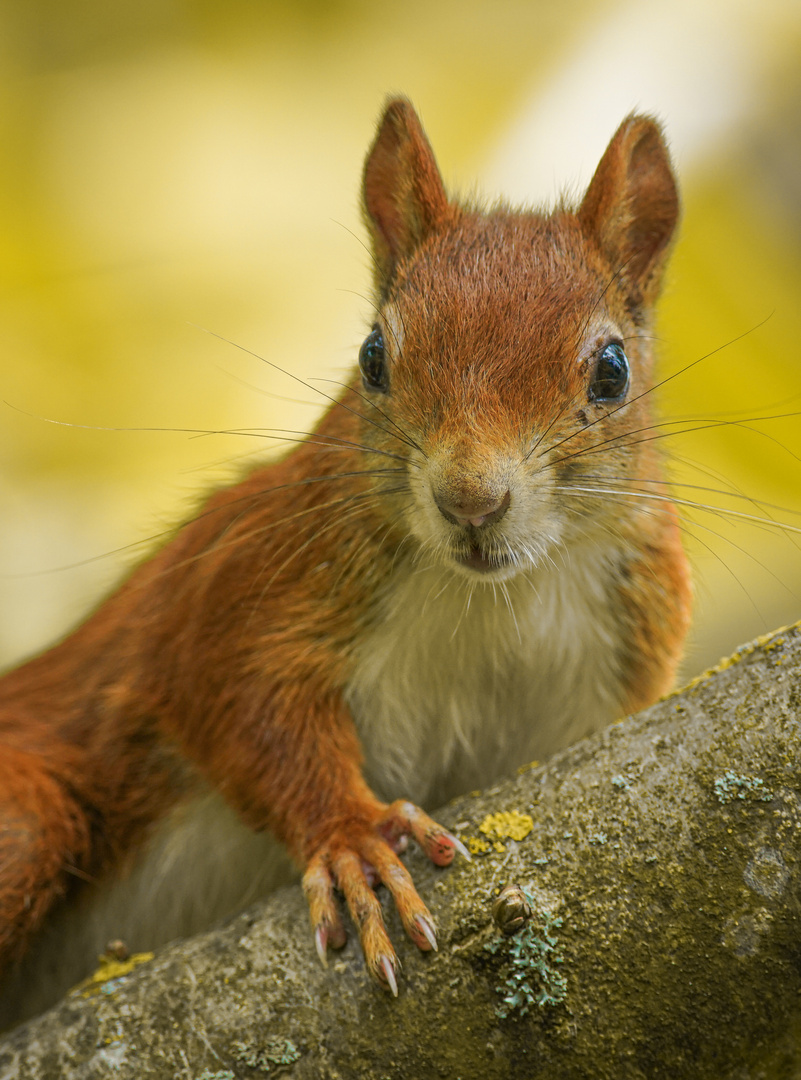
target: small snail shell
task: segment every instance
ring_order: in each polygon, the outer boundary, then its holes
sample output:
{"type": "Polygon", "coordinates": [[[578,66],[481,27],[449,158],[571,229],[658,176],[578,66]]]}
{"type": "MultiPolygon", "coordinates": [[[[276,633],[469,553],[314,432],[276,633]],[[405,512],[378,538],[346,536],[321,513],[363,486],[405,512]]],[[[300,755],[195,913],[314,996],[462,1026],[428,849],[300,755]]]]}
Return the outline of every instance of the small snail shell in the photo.
{"type": "Polygon", "coordinates": [[[523,889],[517,884],[511,884],[504,887],[492,905],[492,917],[499,930],[505,935],[512,935],[522,929],[531,917],[532,913],[531,905],[523,889]]]}

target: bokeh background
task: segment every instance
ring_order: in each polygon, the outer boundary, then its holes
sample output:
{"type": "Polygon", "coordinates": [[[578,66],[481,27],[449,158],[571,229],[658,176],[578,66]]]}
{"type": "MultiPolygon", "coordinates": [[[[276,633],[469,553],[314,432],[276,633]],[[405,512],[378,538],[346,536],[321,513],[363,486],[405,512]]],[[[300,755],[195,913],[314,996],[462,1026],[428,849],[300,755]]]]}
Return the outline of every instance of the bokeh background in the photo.
{"type": "Polygon", "coordinates": [[[362,160],[385,94],[402,90],[417,103],[450,188],[534,202],[581,190],[621,117],[634,106],[656,112],[665,122],[682,182],[685,213],[660,320],[662,374],[668,375],[711,353],[664,388],[663,415],[701,430],[670,437],[678,496],[723,512],[688,511],[687,532],[697,576],[697,618],[684,673],[692,674],[751,637],[801,614],[801,462],[801,5],[795,0],[492,0],[406,0],[400,5],[367,0],[79,0],[4,0],[0,19],[0,666],[40,648],[77,621],[162,530],[189,513],[199,494],[268,441],[234,436],[194,436],[180,429],[269,428],[308,429],[321,407],[318,394],[273,371],[265,360],[312,379],[337,378],[351,364],[370,318],[368,262],[359,218],[358,185],[362,160]]]}

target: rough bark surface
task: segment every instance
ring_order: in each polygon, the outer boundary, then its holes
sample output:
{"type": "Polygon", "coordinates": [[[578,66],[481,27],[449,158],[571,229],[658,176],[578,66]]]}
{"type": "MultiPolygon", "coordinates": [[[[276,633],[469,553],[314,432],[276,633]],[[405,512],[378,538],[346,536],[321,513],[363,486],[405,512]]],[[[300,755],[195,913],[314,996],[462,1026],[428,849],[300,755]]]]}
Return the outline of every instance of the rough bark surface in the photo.
{"type": "Polygon", "coordinates": [[[319,1080],[393,1080],[526,1078],[780,1080],[801,1075],[801,628],[797,626],[763,639],[680,692],[489,791],[461,798],[436,816],[463,837],[487,842],[489,851],[439,872],[415,852],[407,858],[418,887],[438,920],[440,953],[422,956],[405,939],[391,909],[386,916],[404,966],[397,1001],[368,981],[353,940],[323,971],[315,955],[300,890],[288,889],[213,932],[175,944],[97,991],[75,991],[50,1012],[0,1039],[1,1080],[91,1080],[113,1076],[125,1080],[237,1080],[267,1075],[319,1080]],[[533,900],[533,917],[521,933],[504,939],[492,923],[490,906],[501,885],[520,882],[533,900]],[[533,818],[534,827],[523,839],[490,840],[478,830],[488,815],[513,811],[533,818]]]}

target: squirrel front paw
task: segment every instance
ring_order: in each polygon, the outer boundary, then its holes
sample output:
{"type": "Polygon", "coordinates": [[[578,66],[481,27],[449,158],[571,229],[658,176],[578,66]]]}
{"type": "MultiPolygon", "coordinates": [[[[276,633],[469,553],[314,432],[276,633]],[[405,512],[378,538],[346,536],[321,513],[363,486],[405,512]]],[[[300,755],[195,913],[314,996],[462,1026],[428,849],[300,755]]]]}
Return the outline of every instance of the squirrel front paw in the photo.
{"type": "Polygon", "coordinates": [[[309,904],[317,951],[323,964],[327,964],[327,947],[340,948],[345,944],[346,933],[335,899],[335,889],[341,891],[358,930],[366,964],[371,974],[397,997],[397,973],[399,963],[385,928],[380,904],[372,886],[382,882],[392,895],[406,933],[422,951],[437,950],[434,920],[415,888],[410,875],[396,854],[404,849],[408,835],[412,835],[435,865],[449,866],[457,850],[469,859],[469,853],[461,842],[416,806],[400,799],[386,808],[372,825],[352,824],[333,833],[310,859],[303,877],[303,888],[309,904]]]}

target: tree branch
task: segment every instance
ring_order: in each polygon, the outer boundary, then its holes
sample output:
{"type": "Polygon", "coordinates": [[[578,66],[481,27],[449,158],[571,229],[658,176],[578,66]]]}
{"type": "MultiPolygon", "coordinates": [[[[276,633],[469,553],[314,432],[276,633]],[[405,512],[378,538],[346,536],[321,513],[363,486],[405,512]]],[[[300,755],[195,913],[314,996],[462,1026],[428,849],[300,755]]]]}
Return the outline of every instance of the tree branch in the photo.
{"type": "Polygon", "coordinates": [[[801,805],[801,629],[797,626],[763,639],[680,692],[487,792],[458,799],[436,817],[486,853],[439,872],[414,851],[408,859],[416,884],[438,920],[440,952],[424,956],[405,940],[392,910],[386,919],[404,965],[398,1001],[370,983],[353,940],[324,972],[316,958],[299,889],[285,890],[216,931],[172,946],[96,992],[75,992],[50,1012],[0,1040],[0,1079],[80,1078],[228,1080],[266,1075],[299,1078],[481,1078],[581,1078],[791,1078],[801,1071],[801,805]],[[520,882],[532,907],[531,918],[517,934],[504,938],[492,921],[491,906],[501,886],[520,882]],[[500,812],[495,824],[522,836],[529,815],[534,827],[521,839],[498,839],[484,819],[500,812]]]}

